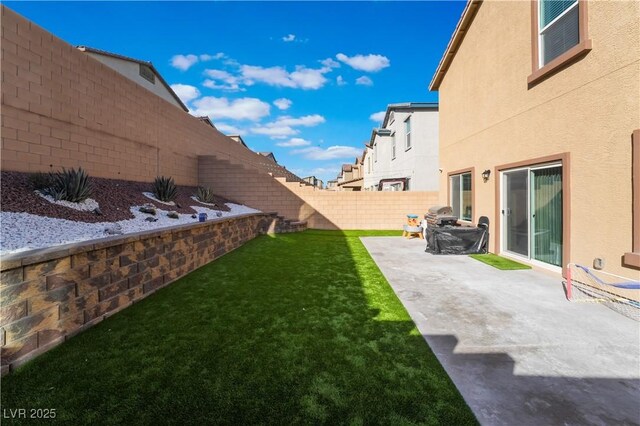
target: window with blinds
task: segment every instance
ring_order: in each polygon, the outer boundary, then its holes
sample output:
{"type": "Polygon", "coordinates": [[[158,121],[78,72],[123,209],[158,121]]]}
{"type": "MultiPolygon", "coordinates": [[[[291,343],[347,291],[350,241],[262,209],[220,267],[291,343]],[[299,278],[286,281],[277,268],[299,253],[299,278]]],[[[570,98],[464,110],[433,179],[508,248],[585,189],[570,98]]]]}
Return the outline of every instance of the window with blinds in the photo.
{"type": "Polygon", "coordinates": [[[575,46],[580,42],[579,7],[579,0],[539,0],[539,66],[542,67],[575,46]]]}

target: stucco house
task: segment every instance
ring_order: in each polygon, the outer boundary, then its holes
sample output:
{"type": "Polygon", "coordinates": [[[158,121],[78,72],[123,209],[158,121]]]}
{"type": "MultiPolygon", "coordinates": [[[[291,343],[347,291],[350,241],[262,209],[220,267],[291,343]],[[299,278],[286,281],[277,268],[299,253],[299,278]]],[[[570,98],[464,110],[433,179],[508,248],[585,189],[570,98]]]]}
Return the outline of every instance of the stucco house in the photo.
{"type": "Polygon", "coordinates": [[[341,171],[337,178],[337,190],[342,191],[361,191],[363,182],[362,167],[362,157],[356,157],[354,163],[350,164],[343,164],[341,171]]]}
{"type": "Polygon", "coordinates": [[[384,119],[381,127],[373,130],[366,151],[363,178],[363,187],[367,190],[386,190],[437,191],[439,186],[438,169],[438,103],[413,103],[400,103],[388,105],[384,119]]]}
{"type": "Polygon", "coordinates": [[[440,166],[440,202],[453,206],[457,216],[470,223],[476,223],[481,215],[491,220],[490,251],[558,272],[570,262],[599,267],[626,276],[638,276],[640,258],[640,1],[484,1],[470,0],[467,5],[431,82],[430,89],[439,92],[440,166]]]}
{"type": "MultiPolygon", "coordinates": [[[[77,49],[95,59],[164,99],[170,103],[188,112],[188,109],[156,69],[152,63],[148,61],[144,61],[118,54],[86,46],[76,46],[77,49]]],[[[213,123],[210,123],[214,128],[213,123]]]]}

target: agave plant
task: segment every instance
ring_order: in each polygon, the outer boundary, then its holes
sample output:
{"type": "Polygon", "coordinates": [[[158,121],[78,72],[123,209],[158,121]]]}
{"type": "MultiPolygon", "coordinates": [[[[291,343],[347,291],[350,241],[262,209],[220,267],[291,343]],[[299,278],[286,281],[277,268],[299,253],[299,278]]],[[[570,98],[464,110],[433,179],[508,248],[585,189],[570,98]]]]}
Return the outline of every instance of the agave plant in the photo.
{"type": "Polygon", "coordinates": [[[92,190],[88,174],[80,167],[77,171],[73,168],[69,170],[63,168],[62,172],[50,173],[51,181],[51,185],[47,188],[42,189],[44,193],[51,196],[57,201],[62,200],[72,202],[81,202],[92,196],[92,190]]]}
{"type": "Polygon", "coordinates": [[[35,173],[31,173],[28,177],[30,184],[34,190],[43,191],[51,187],[53,183],[53,177],[52,173],[37,172],[35,173]]]}
{"type": "Polygon", "coordinates": [[[172,201],[176,198],[177,194],[177,187],[173,179],[174,178],[161,176],[156,178],[153,184],[153,193],[155,197],[159,200],[164,202],[168,202],[172,201]]]}
{"type": "Polygon", "coordinates": [[[201,202],[210,204],[214,203],[214,194],[212,190],[210,188],[200,186],[202,187],[198,187],[196,194],[196,199],[201,202]]]}

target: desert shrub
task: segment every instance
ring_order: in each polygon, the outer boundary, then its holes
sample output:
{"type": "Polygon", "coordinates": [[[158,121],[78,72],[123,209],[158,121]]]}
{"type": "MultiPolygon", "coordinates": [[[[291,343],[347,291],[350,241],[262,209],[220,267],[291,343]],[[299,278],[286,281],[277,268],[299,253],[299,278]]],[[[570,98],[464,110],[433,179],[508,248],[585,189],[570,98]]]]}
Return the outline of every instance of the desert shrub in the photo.
{"type": "Polygon", "coordinates": [[[37,172],[29,174],[28,179],[30,184],[34,190],[42,191],[50,188],[53,184],[54,179],[52,173],[37,172]]]}
{"type": "Polygon", "coordinates": [[[48,188],[43,189],[44,193],[51,196],[57,201],[62,200],[72,202],[81,202],[92,196],[92,190],[88,175],[81,167],[76,170],[73,168],[69,170],[63,168],[62,172],[52,173],[50,175],[52,182],[48,188]]]}
{"type": "Polygon", "coordinates": [[[214,198],[215,196],[213,192],[210,188],[200,186],[202,187],[198,187],[196,194],[196,199],[201,202],[203,203],[207,203],[211,204],[214,203],[214,198]]]}
{"type": "Polygon", "coordinates": [[[153,193],[155,197],[159,200],[164,202],[168,202],[172,201],[176,198],[177,194],[177,187],[172,177],[168,177],[160,176],[155,178],[153,185],[153,193]]]}

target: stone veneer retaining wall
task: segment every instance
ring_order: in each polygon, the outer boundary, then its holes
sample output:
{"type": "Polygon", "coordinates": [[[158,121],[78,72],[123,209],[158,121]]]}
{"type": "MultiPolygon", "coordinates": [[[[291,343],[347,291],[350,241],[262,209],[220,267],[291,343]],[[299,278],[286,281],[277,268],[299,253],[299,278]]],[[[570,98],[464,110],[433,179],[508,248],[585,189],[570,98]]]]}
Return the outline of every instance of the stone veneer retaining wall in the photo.
{"type": "Polygon", "coordinates": [[[0,258],[0,350],[2,374],[46,351],[196,269],[235,249],[259,235],[267,233],[300,231],[305,228],[305,223],[284,221],[274,213],[260,213],[201,223],[191,224],[26,252],[0,258]]]}

